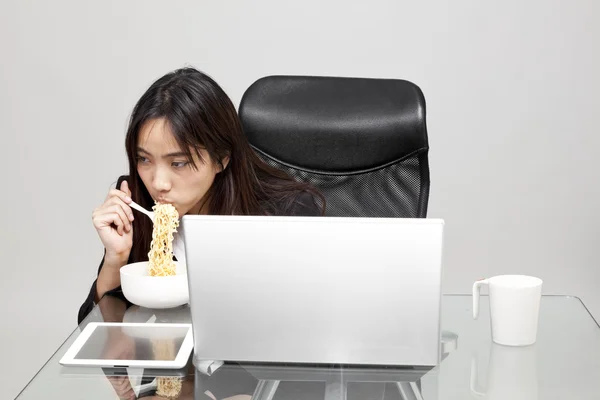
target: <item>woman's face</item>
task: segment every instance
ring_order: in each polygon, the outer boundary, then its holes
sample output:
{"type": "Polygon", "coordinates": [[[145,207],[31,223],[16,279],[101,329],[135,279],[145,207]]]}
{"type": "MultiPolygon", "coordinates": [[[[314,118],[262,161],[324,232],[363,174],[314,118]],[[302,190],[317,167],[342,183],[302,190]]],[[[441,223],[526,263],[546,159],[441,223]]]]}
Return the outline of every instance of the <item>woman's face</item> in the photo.
{"type": "MultiPolygon", "coordinates": [[[[207,213],[205,203],[207,199],[207,194],[214,181],[215,176],[222,170],[219,164],[213,161],[205,149],[200,149],[201,159],[192,150],[193,160],[197,169],[188,161],[175,139],[166,120],[162,119],[152,119],[143,124],[138,135],[137,152],[137,171],[152,198],[159,203],[171,203],[177,210],[179,215],[207,213]]],[[[223,160],[224,167],[228,160],[223,160]]]]}

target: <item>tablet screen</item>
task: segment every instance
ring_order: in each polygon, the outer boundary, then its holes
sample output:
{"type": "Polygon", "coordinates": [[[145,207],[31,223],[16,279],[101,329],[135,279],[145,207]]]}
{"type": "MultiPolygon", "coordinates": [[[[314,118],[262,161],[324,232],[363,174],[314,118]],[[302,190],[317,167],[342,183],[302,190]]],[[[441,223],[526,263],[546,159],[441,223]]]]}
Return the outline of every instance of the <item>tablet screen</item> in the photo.
{"type": "Polygon", "coordinates": [[[151,360],[174,361],[190,328],[186,326],[173,326],[158,324],[146,324],[137,326],[98,325],[84,344],[73,358],[77,360],[93,359],[98,360],[151,360]]]}

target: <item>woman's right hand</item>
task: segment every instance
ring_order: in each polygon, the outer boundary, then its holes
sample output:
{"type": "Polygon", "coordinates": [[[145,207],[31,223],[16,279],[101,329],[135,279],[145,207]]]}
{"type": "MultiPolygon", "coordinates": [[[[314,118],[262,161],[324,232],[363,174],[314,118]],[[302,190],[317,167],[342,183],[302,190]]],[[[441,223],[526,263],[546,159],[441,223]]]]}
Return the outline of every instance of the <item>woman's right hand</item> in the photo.
{"type": "Polygon", "coordinates": [[[117,258],[127,260],[132,247],[133,231],[132,223],[134,219],[132,211],[128,204],[131,203],[131,192],[129,189],[127,181],[123,181],[119,190],[115,189],[110,190],[104,203],[99,207],[94,210],[92,217],[93,223],[106,250],[106,257],[117,258]]]}

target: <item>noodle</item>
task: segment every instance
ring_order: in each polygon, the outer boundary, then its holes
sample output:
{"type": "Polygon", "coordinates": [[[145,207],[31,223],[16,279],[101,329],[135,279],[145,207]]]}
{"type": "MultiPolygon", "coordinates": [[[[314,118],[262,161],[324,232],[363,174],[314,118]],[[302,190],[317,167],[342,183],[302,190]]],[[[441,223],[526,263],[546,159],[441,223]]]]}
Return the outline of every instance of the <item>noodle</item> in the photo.
{"type": "MultiPolygon", "coordinates": [[[[165,276],[176,275],[176,268],[173,259],[173,244],[174,234],[179,225],[179,216],[174,206],[170,204],[157,204],[153,207],[154,215],[154,221],[151,246],[148,256],[149,260],[149,276],[165,276]]],[[[182,389],[182,379],[175,377],[158,377],[156,394],[167,399],[177,399],[182,389]]],[[[175,356],[175,344],[174,340],[169,339],[157,340],[152,340],[152,346],[155,360],[172,360],[175,356]]]]}
{"type": "Polygon", "coordinates": [[[179,224],[179,216],[174,206],[170,204],[160,204],[158,203],[153,206],[154,218],[151,247],[148,254],[149,262],[149,276],[165,276],[176,275],[176,268],[173,259],[173,244],[174,234],[179,224]]]}
{"type": "Polygon", "coordinates": [[[175,377],[157,377],[157,386],[156,395],[162,397],[169,399],[175,399],[179,398],[182,388],[183,383],[181,378],[175,377]]]}
{"type": "MultiPolygon", "coordinates": [[[[157,386],[156,395],[170,399],[177,399],[182,389],[182,379],[175,377],[157,377],[157,386]]],[[[173,360],[176,355],[175,350],[175,342],[171,339],[155,339],[151,341],[155,360],[173,360]]]]}
{"type": "Polygon", "coordinates": [[[175,352],[175,344],[174,340],[168,339],[156,339],[152,341],[152,346],[155,360],[165,360],[169,361],[173,360],[176,355],[175,352]]]}

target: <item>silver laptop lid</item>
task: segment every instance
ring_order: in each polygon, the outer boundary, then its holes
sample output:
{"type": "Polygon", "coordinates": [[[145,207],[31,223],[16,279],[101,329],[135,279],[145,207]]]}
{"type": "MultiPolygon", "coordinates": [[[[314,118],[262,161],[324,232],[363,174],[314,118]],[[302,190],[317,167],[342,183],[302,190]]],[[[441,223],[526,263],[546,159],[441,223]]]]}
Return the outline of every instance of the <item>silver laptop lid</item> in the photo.
{"type": "Polygon", "coordinates": [[[264,362],[431,366],[439,363],[443,221],[431,219],[310,217],[210,216],[183,216],[181,230],[185,244],[196,359],[248,362],[264,362]]]}

